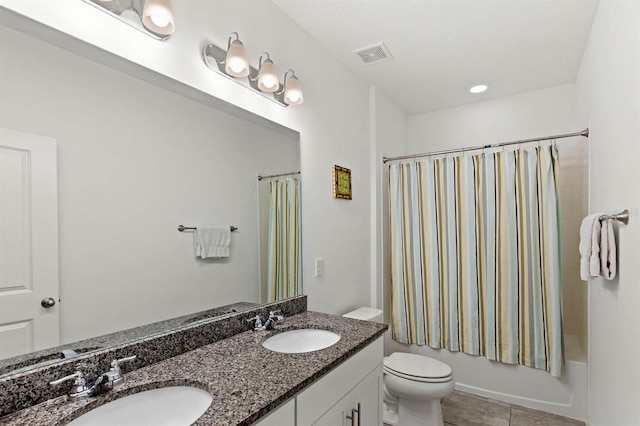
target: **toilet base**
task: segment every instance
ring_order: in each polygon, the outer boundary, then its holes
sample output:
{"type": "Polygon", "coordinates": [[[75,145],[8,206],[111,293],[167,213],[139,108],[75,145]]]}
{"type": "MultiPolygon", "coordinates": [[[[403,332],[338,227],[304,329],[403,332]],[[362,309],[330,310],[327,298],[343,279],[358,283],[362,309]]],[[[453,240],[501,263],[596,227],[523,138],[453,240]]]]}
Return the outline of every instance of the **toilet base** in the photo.
{"type": "Polygon", "coordinates": [[[384,403],[383,416],[383,424],[386,426],[444,426],[441,404],[442,399],[430,400],[432,401],[410,400],[404,400],[399,404],[390,404],[384,403]]]}
{"type": "Polygon", "coordinates": [[[388,410],[384,410],[383,413],[383,422],[384,426],[402,426],[399,424],[398,417],[398,413],[394,411],[388,410]]]}
{"type": "Polygon", "coordinates": [[[438,399],[427,401],[417,400],[401,399],[398,406],[397,421],[397,426],[442,426],[444,425],[440,400],[438,399]]]}

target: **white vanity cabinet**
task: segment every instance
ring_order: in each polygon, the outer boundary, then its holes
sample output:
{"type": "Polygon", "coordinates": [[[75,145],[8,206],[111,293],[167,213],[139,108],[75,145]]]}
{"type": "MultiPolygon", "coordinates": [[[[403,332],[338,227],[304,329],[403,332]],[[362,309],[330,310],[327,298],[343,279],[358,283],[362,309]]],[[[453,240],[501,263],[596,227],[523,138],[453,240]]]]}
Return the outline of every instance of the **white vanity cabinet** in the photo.
{"type": "Polygon", "coordinates": [[[381,425],[381,413],[382,413],[380,397],[382,393],[382,367],[381,365],[373,371],[353,389],[312,425],[317,426],[358,426],[381,425]]]}
{"type": "Polygon", "coordinates": [[[271,413],[254,424],[254,426],[296,426],[295,419],[295,397],[271,413]]]}
{"type": "Polygon", "coordinates": [[[382,425],[382,384],[383,338],[378,338],[311,386],[296,396],[296,426],[303,426],[319,425],[344,426],[357,425],[366,426],[382,425]],[[361,409],[356,411],[359,403],[361,409]]]}
{"type": "Polygon", "coordinates": [[[383,346],[382,336],[364,348],[309,387],[298,394],[294,398],[255,424],[259,426],[382,426],[383,346]]]}

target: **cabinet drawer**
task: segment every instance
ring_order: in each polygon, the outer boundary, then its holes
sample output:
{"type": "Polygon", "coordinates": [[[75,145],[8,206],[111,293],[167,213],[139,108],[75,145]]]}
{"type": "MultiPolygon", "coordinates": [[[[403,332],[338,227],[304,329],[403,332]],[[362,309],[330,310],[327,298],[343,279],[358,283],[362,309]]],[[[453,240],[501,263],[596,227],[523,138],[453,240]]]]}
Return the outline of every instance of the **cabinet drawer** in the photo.
{"type": "Polygon", "coordinates": [[[367,346],[330,372],[296,397],[297,410],[297,425],[311,425],[339,401],[372,371],[382,363],[383,355],[383,341],[382,336],[367,346]]]}

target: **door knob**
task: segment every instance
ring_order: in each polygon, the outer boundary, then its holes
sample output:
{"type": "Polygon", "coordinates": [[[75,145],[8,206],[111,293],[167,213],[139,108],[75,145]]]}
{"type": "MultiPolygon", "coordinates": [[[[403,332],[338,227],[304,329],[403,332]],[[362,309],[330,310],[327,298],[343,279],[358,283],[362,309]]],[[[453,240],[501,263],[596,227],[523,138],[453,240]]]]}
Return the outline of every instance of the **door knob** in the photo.
{"type": "Polygon", "coordinates": [[[45,308],[49,308],[53,307],[56,303],[56,302],[53,298],[50,297],[42,299],[41,304],[41,306],[45,308]]]}

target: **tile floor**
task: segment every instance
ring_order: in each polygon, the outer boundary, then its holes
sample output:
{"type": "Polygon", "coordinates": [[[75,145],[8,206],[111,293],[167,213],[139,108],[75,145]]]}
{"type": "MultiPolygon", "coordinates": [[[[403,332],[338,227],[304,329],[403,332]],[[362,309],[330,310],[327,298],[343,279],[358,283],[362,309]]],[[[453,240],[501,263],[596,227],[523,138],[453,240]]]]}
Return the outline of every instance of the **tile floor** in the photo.
{"type": "Polygon", "coordinates": [[[458,391],[454,391],[451,395],[445,398],[442,404],[444,426],[585,426],[584,422],[569,418],[495,400],[458,391]]]}
{"type": "Polygon", "coordinates": [[[584,422],[536,410],[462,392],[456,391],[444,399],[442,405],[443,415],[445,426],[476,426],[480,425],[487,426],[585,426],[584,422]]]}

